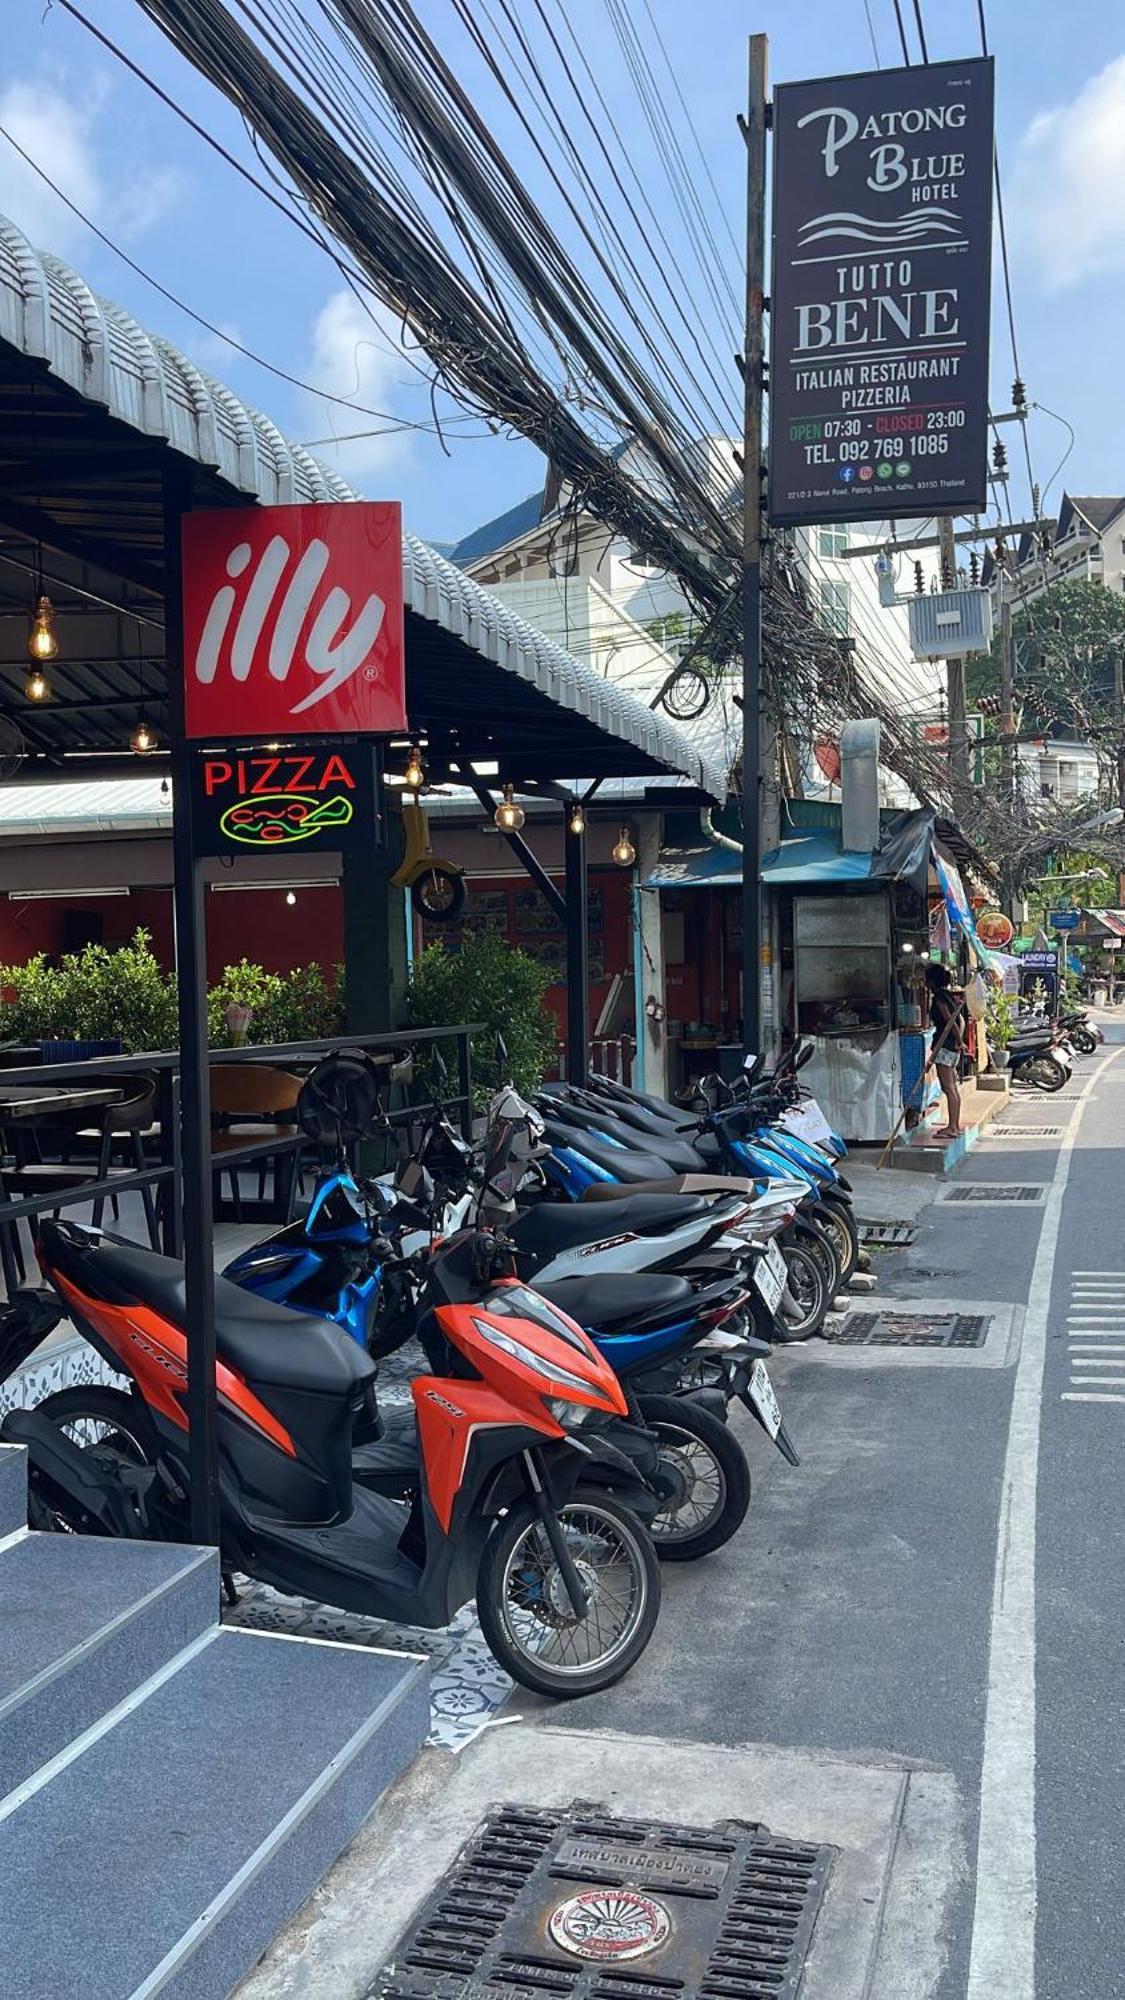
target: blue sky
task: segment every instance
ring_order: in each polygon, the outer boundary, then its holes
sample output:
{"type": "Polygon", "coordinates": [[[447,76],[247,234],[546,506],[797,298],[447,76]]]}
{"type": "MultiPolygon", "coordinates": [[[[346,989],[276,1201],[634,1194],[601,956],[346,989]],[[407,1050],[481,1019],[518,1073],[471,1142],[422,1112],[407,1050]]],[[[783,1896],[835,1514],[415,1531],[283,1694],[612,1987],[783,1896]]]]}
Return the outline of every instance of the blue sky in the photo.
{"type": "MultiPolygon", "coordinates": [[[[403,358],[393,322],[378,333],[357,311],[333,267],[59,7],[37,0],[7,0],[0,66],[0,121],[116,244],[205,318],[301,379],[423,425],[430,416],[429,393],[403,358]]],[[[1122,337],[1125,314],[1125,11],[1118,0],[1083,0],[1080,9],[1045,0],[988,0],[989,37],[997,59],[998,131],[1014,269],[1017,328],[1028,395],[1070,420],[1078,437],[1062,478],[1073,492],[1125,492],[1122,337]]],[[[748,28],[768,31],[774,81],[873,66],[864,0],[762,0],[749,14],[742,0],[651,0],[728,219],[739,239],[743,228],[744,154],[733,120],[743,100],[748,28]]],[[[368,423],[276,379],[178,312],[67,212],[0,138],[0,207],[37,243],[70,261],[97,291],[124,304],[143,324],[170,337],[292,435],[305,441],[365,428],[368,423]]],[[[448,458],[427,429],[318,448],[356,484],[376,496],[402,496],[409,526],[432,539],[453,539],[535,487],[542,465],[532,446],[491,436],[454,435],[448,458]]],[[[231,107],[184,64],[131,0],[84,0],[84,11],[149,74],[240,157],[254,162],[245,134],[231,107]]],[[[660,199],[659,171],[607,21],[606,0],[566,0],[645,184],[660,199]]],[[[925,0],[924,13],[932,59],[978,53],[976,0],[925,0]]],[[[1035,471],[1044,484],[1067,446],[1066,430],[1042,415],[1032,426],[1035,471]]],[[[535,177],[527,146],[466,59],[465,80],[491,108],[521,170],[535,177]]],[[[993,339],[993,407],[1007,408],[1012,371],[1005,321],[997,311],[993,339]]],[[[449,0],[421,0],[420,10],[443,49],[462,50],[449,0]]],[[[882,62],[900,60],[891,0],[868,0],[882,62]]],[[[713,312],[685,262],[685,298],[706,328],[713,312]]],[[[1018,513],[1028,501],[1015,479],[1011,498],[1018,513]]],[[[675,248],[680,229],[670,214],[665,225],[675,248]]],[[[643,20],[643,0],[630,0],[634,19],[643,20]]]]}

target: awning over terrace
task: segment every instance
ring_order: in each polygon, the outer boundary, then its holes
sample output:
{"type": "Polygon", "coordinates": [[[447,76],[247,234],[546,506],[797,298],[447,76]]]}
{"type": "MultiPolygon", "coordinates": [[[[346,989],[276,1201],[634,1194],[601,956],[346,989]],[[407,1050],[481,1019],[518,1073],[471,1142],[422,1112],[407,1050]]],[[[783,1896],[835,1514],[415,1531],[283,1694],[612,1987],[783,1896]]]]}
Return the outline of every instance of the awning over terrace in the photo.
{"type": "MultiPolygon", "coordinates": [[[[159,734],[167,727],[163,673],[164,473],[174,453],[195,467],[194,505],[215,506],[253,499],[266,504],[357,499],[361,496],[255,410],[118,307],[96,297],[76,273],[0,220],[0,707],[16,717],[28,750],[24,776],[44,775],[81,755],[101,768],[137,768],[126,747],[142,701],[159,734]],[[34,710],[24,697],[27,618],[40,539],[46,588],[55,605],[61,652],[51,668],[54,700],[34,710]]],[[[430,736],[437,757],[498,763],[500,778],[514,781],[649,774],[677,776],[711,798],[725,796],[725,774],[685,734],[537,632],[417,538],[406,534],[403,547],[408,703],[412,726],[430,736]]]]}

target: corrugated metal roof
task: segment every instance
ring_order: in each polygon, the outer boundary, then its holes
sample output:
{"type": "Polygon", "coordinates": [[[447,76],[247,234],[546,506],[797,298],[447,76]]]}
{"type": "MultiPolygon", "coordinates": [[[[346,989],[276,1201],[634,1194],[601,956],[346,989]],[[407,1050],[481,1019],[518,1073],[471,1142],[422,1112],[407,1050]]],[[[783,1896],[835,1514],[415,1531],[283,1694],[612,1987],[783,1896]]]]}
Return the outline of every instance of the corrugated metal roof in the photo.
{"type": "MultiPolygon", "coordinates": [[[[75,272],[53,255],[36,251],[14,224],[0,216],[0,341],[45,364],[50,373],[141,435],[164,442],[193,461],[214,471],[235,491],[270,505],[364,497],[165,340],[148,333],[123,309],[96,296],[75,272]]],[[[421,540],[404,533],[403,558],[405,605],[564,708],[721,800],[726,795],[725,773],[674,724],[649,710],[529,626],[421,540]]]]}
{"type": "Polygon", "coordinates": [[[0,787],[0,838],[64,832],[108,832],[132,829],[171,830],[172,794],[162,792],[162,779],[152,778],[0,787]]]}

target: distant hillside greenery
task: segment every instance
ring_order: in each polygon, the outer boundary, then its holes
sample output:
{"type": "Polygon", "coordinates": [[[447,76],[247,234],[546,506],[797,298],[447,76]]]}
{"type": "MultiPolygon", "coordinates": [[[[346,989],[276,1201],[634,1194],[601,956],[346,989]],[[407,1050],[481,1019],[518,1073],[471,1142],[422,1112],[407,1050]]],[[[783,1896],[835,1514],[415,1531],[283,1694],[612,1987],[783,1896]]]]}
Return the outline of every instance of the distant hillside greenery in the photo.
{"type": "MultiPolygon", "coordinates": [[[[1114,653],[1125,648],[1125,601],[1098,582],[1076,581],[1057,584],[1025,609],[1014,608],[1012,623],[1018,646],[1014,679],[1018,728],[1024,731],[1051,730],[1088,737],[1113,728],[1114,653]]],[[[999,697],[1000,636],[998,628],[989,653],[966,661],[968,707],[977,708],[982,697],[999,697]]]]}

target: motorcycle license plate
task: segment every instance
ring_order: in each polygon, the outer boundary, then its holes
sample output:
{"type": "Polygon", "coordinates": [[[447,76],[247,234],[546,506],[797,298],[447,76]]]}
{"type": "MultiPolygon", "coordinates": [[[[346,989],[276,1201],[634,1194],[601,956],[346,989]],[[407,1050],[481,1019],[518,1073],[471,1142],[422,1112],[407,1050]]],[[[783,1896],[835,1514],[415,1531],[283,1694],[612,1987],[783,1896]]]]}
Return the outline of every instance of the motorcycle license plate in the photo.
{"type": "Polygon", "coordinates": [[[787,1283],[787,1268],[782,1255],[775,1243],[771,1242],[764,1256],[759,1259],[754,1270],[754,1284],[768,1311],[773,1313],[777,1307],[787,1283]]]}
{"type": "Polygon", "coordinates": [[[749,1396],[771,1439],[775,1439],[782,1423],[781,1412],[764,1363],[759,1359],[754,1364],[748,1387],[749,1396]]]}

